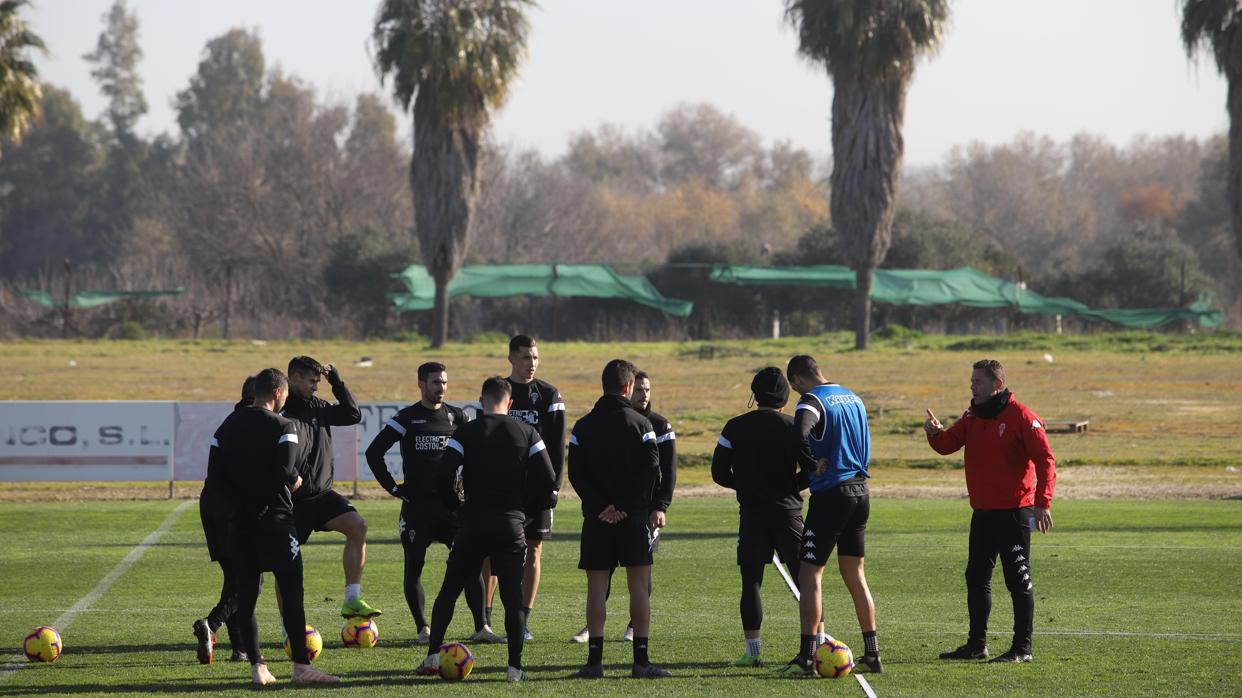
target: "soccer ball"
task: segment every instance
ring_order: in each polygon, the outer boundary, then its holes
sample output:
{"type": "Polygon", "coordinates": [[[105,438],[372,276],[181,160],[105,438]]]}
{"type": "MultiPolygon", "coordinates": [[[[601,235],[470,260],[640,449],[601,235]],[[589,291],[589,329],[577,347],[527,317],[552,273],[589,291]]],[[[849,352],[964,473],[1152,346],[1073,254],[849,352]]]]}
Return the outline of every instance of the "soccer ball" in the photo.
{"type": "Polygon", "coordinates": [[[54,628],[47,626],[38,626],[23,639],[23,650],[27,659],[32,662],[55,662],[61,654],[63,649],[61,637],[54,628]]]}
{"type": "Polygon", "coordinates": [[[854,666],[853,656],[849,647],[828,635],[825,641],[817,647],[814,657],[814,666],[817,673],[821,676],[827,678],[842,678],[849,675],[854,666]]]}
{"type": "Polygon", "coordinates": [[[341,640],[346,647],[359,648],[373,648],[377,643],[379,634],[377,622],[370,618],[350,618],[341,629],[341,640]]]}
{"type": "Polygon", "coordinates": [[[469,649],[463,644],[455,642],[441,645],[439,652],[439,672],[442,679],[449,681],[456,681],[465,679],[472,671],[474,663],[473,657],[469,649]]]}
{"type": "MultiPolygon", "coordinates": [[[[307,651],[309,661],[314,661],[321,654],[323,647],[322,635],[313,627],[307,624],[305,632],[305,640],[307,651]]],[[[292,653],[290,641],[286,639],[284,646],[285,653],[292,659],[292,653]]]]}

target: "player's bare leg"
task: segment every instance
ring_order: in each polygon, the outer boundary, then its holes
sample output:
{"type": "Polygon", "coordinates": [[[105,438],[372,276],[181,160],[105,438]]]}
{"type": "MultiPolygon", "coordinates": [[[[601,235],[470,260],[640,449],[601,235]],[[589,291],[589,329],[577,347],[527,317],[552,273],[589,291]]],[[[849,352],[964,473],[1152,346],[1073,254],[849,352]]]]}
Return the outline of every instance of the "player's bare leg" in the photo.
{"type": "Polygon", "coordinates": [[[346,538],[342,559],[346,588],[344,602],[342,606],[342,615],[348,617],[369,617],[380,615],[380,611],[372,607],[361,599],[361,581],[366,555],[367,522],[357,511],[349,511],[327,521],[324,525],[326,529],[342,533],[346,538]]]}
{"type": "Polygon", "coordinates": [[[522,589],[523,594],[524,624],[525,639],[529,640],[533,638],[529,632],[528,621],[529,610],[532,609],[537,595],[541,572],[541,561],[542,539],[528,540],[527,553],[524,566],[522,589]]]}
{"type": "Polygon", "coordinates": [[[866,648],[859,660],[876,673],[882,672],[882,665],[880,661],[876,636],[876,627],[874,603],[865,577],[863,557],[838,555],[838,564],[841,576],[852,598],[860,628],[863,634],[866,648]]]}

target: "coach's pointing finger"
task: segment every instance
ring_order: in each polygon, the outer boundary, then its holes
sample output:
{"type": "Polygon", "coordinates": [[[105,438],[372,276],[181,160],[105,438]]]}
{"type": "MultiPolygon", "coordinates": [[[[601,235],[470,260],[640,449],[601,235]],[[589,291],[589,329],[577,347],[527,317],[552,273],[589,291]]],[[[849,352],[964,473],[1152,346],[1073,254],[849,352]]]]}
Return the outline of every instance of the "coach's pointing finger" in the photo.
{"type": "Polygon", "coordinates": [[[925,432],[930,435],[934,435],[943,431],[943,426],[930,409],[925,409],[928,418],[924,424],[925,432]]]}

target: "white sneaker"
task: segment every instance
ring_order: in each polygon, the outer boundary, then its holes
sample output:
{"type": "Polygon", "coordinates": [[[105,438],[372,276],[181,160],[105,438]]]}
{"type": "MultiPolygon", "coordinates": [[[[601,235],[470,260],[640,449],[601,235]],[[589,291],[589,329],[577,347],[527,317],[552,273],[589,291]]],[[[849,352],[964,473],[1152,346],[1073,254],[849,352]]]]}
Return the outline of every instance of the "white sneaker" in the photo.
{"type": "Polygon", "coordinates": [[[581,631],[570,637],[570,642],[574,643],[583,644],[587,643],[589,640],[589,631],[585,626],[581,631]]]}
{"type": "Polygon", "coordinates": [[[424,646],[429,644],[430,638],[430,627],[425,626],[420,629],[414,644],[424,646]]]}
{"type": "Polygon", "coordinates": [[[269,685],[275,683],[276,679],[270,672],[266,664],[260,663],[252,665],[252,682],[258,685],[269,685]]]}
{"type": "Polygon", "coordinates": [[[531,633],[528,628],[523,628],[523,637],[524,641],[533,641],[535,638],[531,633]]]}
{"type": "Polygon", "coordinates": [[[489,625],[484,625],[481,629],[469,637],[467,641],[488,644],[497,644],[504,643],[506,639],[493,632],[489,625]]]}
{"type": "Polygon", "coordinates": [[[634,642],[634,630],[632,625],[627,625],[626,629],[621,637],[621,640],[627,642],[634,642]]]}
{"type": "Polygon", "coordinates": [[[523,682],[528,680],[529,678],[525,672],[512,666],[507,667],[506,680],[510,683],[523,682]]]}
{"type": "Polygon", "coordinates": [[[416,670],[416,675],[429,676],[439,676],[439,653],[433,653],[426,656],[416,670]]]}

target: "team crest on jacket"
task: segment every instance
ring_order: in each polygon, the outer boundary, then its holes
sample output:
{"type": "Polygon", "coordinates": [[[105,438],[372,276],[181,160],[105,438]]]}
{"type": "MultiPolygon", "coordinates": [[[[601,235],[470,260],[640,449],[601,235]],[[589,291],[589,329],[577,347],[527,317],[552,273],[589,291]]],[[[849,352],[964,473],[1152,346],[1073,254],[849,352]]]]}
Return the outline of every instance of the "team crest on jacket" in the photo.
{"type": "Polygon", "coordinates": [[[529,391],[529,398],[532,405],[537,405],[540,399],[540,394],[535,384],[532,381],[529,391]]]}
{"type": "Polygon", "coordinates": [[[1002,422],[999,425],[999,437],[1003,437],[1006,427],[1006,423],[1002,422]]]}

